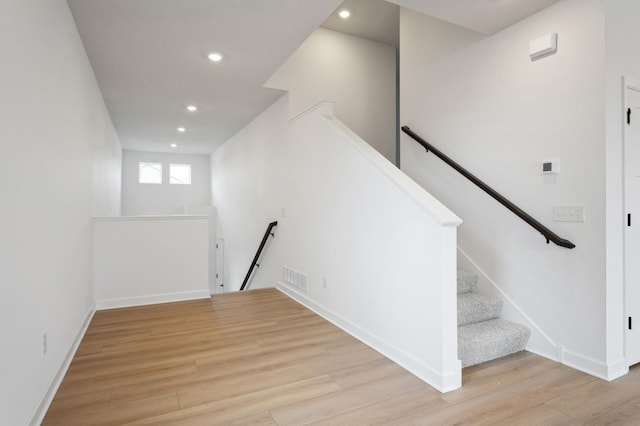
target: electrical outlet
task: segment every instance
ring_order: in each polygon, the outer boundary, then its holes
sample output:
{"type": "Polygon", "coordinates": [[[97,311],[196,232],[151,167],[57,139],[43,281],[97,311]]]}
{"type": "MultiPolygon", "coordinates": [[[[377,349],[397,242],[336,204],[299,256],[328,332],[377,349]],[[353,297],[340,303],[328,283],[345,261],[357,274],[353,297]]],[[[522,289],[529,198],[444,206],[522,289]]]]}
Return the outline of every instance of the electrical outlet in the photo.
{"type": "Polygon", "coordinates": [[[325,289],[327,289],[327,278],[325,277],[323,277],[323,289],[327,290],[325,289]]]}
{"type": "Polygon", "coordinates": [[[48,347],[47,342],[47,333],[44,333],[42,337],[42,345],[43,355],[46,355],[48,347]]]}

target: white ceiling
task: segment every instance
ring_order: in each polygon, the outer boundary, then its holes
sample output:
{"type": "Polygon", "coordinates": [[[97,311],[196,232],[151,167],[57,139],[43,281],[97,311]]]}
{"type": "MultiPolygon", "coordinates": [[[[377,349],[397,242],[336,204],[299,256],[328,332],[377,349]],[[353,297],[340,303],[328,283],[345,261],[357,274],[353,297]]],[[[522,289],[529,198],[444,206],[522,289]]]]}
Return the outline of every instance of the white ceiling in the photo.
{"type": "MultiPolygon", "coordinates": [[[[210,153],[241,129],[281,95],[279,91],[263,88],[263,84],[311,33],[319,26],[394,45],[398,45],[398,7],[383,0],[345,0],[343,6],[352,9],[352,17],[344,22],[331,13],[341,4],[341,0],[67,0],[123,148],[133,150],[202,154],[210,153]],[[206,56],[211,50],[224,54],[223,62],[213,63],[206,56]],[[191,104],[199,106],[198,112],[189,113],[185,107],[191,104]],[[175,129],[182,125],[188,130],[181,134],[175,129]],[[176,143],[179,147],[171,148],[170,143],[176,143]]],[[[486,34],[495,32],[559,0],[387,0],[486,34]]]]}
{"type": "Polygon", "coordinates": [[[351,14],[350,18],[345,20],[339,17],[337,13],[331,14],[322,25],[325,28],[344,33],[376,41],[395,46],[399,46],[399,7],[384,0],[344,0],[338,9],[338,11],[345,9],[349,10],[351,14]]]}
{"type": "Polygon", "coordinates": [[[171,151],[170,144],[177,143],[176,153],[210,153],[275,101],[283,93],[261,86],[339,4],[339,0],[67,0],[117,132],[125,149],[148,151],[171,151]],[[224,55],[224,61],[215,64],[207,59],[207,52],[218,51],[224,55]],[[195,114],[185,111],[188,104],[195,104],[200,108],[195,114]],[[175,130],[182,125],[188,130],[182,134],[175,130]]]}
{"type": "Polygon", "coordinates": [[[458,25],[485,35],[493,34],[559,1],[560,0],[387,0],[393,3],[454,24],[458,25]]]}

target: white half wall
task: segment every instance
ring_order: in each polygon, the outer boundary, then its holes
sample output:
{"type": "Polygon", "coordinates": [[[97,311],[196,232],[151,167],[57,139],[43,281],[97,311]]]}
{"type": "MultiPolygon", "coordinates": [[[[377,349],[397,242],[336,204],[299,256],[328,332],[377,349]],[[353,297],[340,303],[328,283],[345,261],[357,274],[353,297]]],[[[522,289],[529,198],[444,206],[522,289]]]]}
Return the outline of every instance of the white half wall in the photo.
{"type": "Polygon", "coordinates": [[[464,219],[465,223],[459,230],[459,246],[549,338],[564,356],[531,342],[530,349],[600,377],[613,378],[621,372],[612,373],[611,358],[606,355],[605,180],[605,51],[604,8],[602,0],[564,0],[492,36],[485,37],[406,9],[401,9],[401,121],[553,231],[577,245],[573,250],[548,245],[540,234],[442,162],[406,137],[401,138],[402,169],[464,219]],[[536,61],[529,59],[529,41],[551,32],[558,33],[558,53],[536,61]],[[553,222],[552,205],[583,205],[587,216],[584,223],[553,222]],[[542,161],[558,158],[561,166],[560,175],[542,176],[542,161]],[[447,46],[429,44],[433,39],[449,41],[447,46]]]}
{"type": "Polygon", "coordinates": [[[210,172],[210,156],[172,153],[147,152],[123,150],[122,177],[122,214],[126,216],[147,215],[167,215],[184,214],[198,210],[211,205],[210,172]],[[138,176],[138,162],[153,162],[162,164],[163,184],[140,184],[138,176]],[[175,184],[169,184],[169,164],[191,164],[192,181],[191,185],[175,184]]]}
{"type": "Polygon", "coordinates": [[[290,117],[295,116],[322,101],[335,101],[335,112],[336,116],[390,161],[395,163],[396,157],[396,47],[322,28],[318,28],[287,60],[267,82],[264,86],[288,91],[290,103],[289,110],[290,117]]]}
{"type": "Polygon", "coordinates": [[[203,298],[209,297],[209,216],[155,216],[153,217],[129,217],[95,218],[93,225],[94,246],[93,251],[93,279],[95,290],[96,306],[97,310],[203,298]]]}
{"type": "Polygon", "coordinates": [[[62,0],[11,0],[0,2],[0,53],[4,59],[0,68],[0,193],[2,197],[0,216],[0,330],[3,339],[0,354],[0,425],[39,424],[57,387],[94,308],[91,267],[92,236],[91,223],[93,214],[118,214],[120,210],[120,146],[66,2],[62,0]],[[46,333],[47,351],[43,351],[43,337],[46,333]]]}
{"type": "Polygon", "coordinates": [[[460,387],[461,371],[457,356],[456,302],[456,228],[460,220],[333,116],[333,104],[323,102],[287,124],[287,98],[283,97],[248,126],[213,154],[213,187],[227,259],[225,266],[226,283],[238,288],[268,222],[277,219],[276,236],[271,241],[250,288],[274,285],[397,362],[438,389],[446,391],[460,387]],[[297,287],[287,281],[283,267],[304,275],[304,285],[297,287]]]}

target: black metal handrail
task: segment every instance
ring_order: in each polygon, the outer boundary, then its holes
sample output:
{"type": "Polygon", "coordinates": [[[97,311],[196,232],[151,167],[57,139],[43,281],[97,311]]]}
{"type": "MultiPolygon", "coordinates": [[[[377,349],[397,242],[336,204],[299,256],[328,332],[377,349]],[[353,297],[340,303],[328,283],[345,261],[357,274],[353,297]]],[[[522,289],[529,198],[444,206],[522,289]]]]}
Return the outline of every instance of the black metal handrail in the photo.
{"type": "Polygon", "coordinates": [[[269,224],[261,242],[247,273],[240,289],[241,291],[244,290],[255,267],[261,267],[257,262],[263,250],[267,240],[269,236],[275,237],[275,235],[272,231],[275,226],[279,223],[275,221],[269,224]]]}
{"type": "Polygon", "coordinates": [[[415,133],[407,126],[403,126],[401,130],[425,148],[427,152],[431,151],[435,155],[443,161],[468,179],[481,189],[539,232],[546,238],[547,244],[551,241],[559,246],[571,249],[575,247],[573,243],[560,237],[525,212],[514,204],[457,163],[434,147],[415,133]]]}

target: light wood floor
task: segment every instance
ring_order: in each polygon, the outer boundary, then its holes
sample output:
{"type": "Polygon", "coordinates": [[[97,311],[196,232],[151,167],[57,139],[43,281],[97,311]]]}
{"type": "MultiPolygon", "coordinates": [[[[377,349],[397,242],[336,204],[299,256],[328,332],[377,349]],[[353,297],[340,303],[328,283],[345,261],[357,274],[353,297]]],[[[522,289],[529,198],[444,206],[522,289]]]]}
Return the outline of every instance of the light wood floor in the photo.
{"type": "Polygon", "coordinates": [[[474,424],[522,425],[640,424],[640,369],[634,369],[626,376],[611,384],[526,352],[463,370],[463,389],[445,394],[439,393],[379,354],[274,289],[225,294],[203,300],[97,312],[44,421],[45,425],[118,425],[127,424],[212,425],[300,425],[311,424],[344,425],[377,424],[461,425],[474,424]]]}

